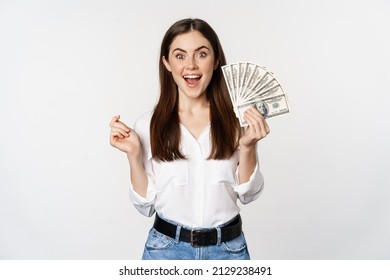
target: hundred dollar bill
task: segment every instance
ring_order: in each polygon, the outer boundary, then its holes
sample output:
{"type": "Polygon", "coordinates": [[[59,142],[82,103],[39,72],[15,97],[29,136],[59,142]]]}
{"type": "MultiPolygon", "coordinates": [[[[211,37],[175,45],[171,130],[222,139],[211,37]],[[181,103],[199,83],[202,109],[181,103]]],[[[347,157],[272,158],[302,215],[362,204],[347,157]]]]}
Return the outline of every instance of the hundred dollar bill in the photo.
{"type": "Polygon", "coordinates": [[[238,86],[237,84],[238,89],[237,94],[240,99],[242,93],[244,81],[247,65],[247,63],[245,62],[239,62],[238,65],[238,86]]]}
{"type": "Polygon", "coordinates": [[[269,80],[263,80],[266,78],[264,77],[268,75],[268,72],[266,68],[262,66],[252,64],[251,68],[252,68],[250,75],[247,79],[246,86],[242,92],[240,96],[239,100],[242,100],[242,102],[250,98],[251,94],[258,88],[259,88],[269,80]]]}
{"type": "Polygon", "coordinates": [[[243,102],[239,104],[237,104],[237,106],[240,105],[258,101],[259,100],[263,100],[261,99],[277,96],[279,96],[283,94],[287,95],[286,94],[282,87],[278,82],[277,84],[272,87],[266,91],[259,93],[254,94],[251,98],[246,100],[243,102]]]}
{"type": "Polygon", "coordinates": [[[271,94],[271,92],[274,92],[276,88],[280,86],[278,81],[273,77],[273,75],[268,72],[264,77],[262,81],[262,85],[256,88],[252,89],[247,93],[246,98],[244,101],[247,102],[253,99],[258,97],[267,96],[271,94]]]}
{"type": "Polygon", "coordinates": [[[289,113],[289,107],[287,98],[286,94],[280,94],[282,95],[274,96],[262,99],[249,103],[237,106],[240,124],[243,127],[248,125],[244,119],[243,120],[243,115],[246,110],[250,107],[254,107],[262,114],[265,119],[270,118],[284,114],[289,113]]]}
{"type": "Polygon", "coordinates": [[[249,81],[250,78],[256,65],[255,65],[252,63],[246,63],[244,75],[243,80],[242,86],[243,88],[247,88],[249,81]]]}
{"type": "Polygon", "coordinates": [[[234,93],[236,101],[236,103],[239,97],[238,88],[239,71],[239,67],[238,63],[232,63],[234,64],[230,64],[230,67],[232,75],[232,80],[234,89],[234,93]]]}
{"type": "Polygon", "coordinates": [[[232,102],[235,102],[235,98],[233,83],[232,79],[232,75],[230,67],[230,65],[225,65],[221,67],[223,74],[224,78],[226,82],[229,94],[232,100],[232,102]]]}
{"type": "Polygon", "coordinates": [[[253,96],[253,94],[258,94],[263,91],[263,90],[268,84],[274,80],[274,78],[271,73],[267,72],[263,77],[262,75],[261,79],[256,82],[250,90],[250,92],[253,96]]]}
{"type": "Polygon", "coordinates": [[[244,100],[246,99],[245,94],[247,88],[254,70],[255,70],[256,66],[255,64],[247,62],[241,62],[240,64],[239,62],[240,68],[240,76],[239,81],[240,79],[239,86],[239,98],[240,100],[244,100]]]}
{"type": "Polygon", "coordinates": [[[237,78],[237,96],[240,96],[241,85],[241,81],[243,76],[244,69],[245,67],[243,62],[238,62],[237,65],[237,69],[238,73],[237,78]]]}
{"type": "Polygon", "coordinates": [[[231,66],[232,65],[225,65],[221,67],[223,74],[224,78],[226,82],[229,94],[233,105],[233,109],[238,119],[238,114],[236,104],[237,106],[237,102],[236,97],[234,84],[232,75],[231,66]]]}

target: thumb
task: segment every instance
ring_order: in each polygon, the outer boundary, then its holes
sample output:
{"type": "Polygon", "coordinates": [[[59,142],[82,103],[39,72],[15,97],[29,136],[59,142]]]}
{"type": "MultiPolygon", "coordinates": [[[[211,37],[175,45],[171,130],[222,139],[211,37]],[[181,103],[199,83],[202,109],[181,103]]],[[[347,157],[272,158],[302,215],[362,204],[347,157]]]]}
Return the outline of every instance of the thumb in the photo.
{"type": "Polygon", "coordinates": [[[112,124],[116,122],[120,119],[120,115],[117,115],[113,117],[110,123],[110,126],[112,126],[112,124]]]}

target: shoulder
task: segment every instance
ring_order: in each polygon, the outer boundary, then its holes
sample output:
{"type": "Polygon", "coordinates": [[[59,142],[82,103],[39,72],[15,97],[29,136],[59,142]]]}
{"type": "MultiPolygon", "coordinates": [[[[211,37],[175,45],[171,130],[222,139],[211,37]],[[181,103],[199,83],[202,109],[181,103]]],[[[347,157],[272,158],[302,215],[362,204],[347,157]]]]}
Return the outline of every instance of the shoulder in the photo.
{"type": "Polygon", "coordinates": [[[150,123],[153,113],[153,111],[148,111],[137,118],[134,123],[134,128],[136,129],[137,127],[140,128],[147,126],[149,128],[150,123]]]}
{"type": "Polygon", "coordinates": [[[148,111],[137,118],[134,123],[134,127],[133,125],[135,131],[140,137],[144,139],[148,139],[150,134],[149,130],[150,126],[150,122],[153,114],[153,111],[148,111]]]}

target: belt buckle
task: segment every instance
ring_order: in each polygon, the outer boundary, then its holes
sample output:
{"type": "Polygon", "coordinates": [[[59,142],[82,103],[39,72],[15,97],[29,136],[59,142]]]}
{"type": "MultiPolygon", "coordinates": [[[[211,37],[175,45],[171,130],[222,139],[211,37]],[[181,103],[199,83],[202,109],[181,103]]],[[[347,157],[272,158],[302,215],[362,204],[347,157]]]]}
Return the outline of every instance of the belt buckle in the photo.
{"type": "Polygon", "coordinates": [[[195,233],[194,234],[195,230],[191,230],[191,236],[190,234],[191,240],[190,238],[191,244],[191,246],[194,247],[199,247],[199,246],[195,244],[195,239],[194,241],[195,233]]]}
{"type": "Polygon", "coordinates": [[[207,246],[207,244],[206,237],[208,232],[210,232],[210,230],[204,229],[198,229],[196,230],[191,230],[190,240],[192,248],[193,247],[202,247],[207,246]]]}

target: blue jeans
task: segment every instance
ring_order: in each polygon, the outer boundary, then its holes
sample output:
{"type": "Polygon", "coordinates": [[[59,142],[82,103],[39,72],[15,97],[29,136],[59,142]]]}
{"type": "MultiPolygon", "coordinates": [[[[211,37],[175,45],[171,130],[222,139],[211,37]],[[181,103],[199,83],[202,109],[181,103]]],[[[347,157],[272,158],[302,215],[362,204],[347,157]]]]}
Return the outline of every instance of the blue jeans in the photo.
{"type": "Polygon", "coordinates": [[[193,247],[190,243],[179,241],[180,231],[181,227],[179,226],[176,233],[176,238],[172,238],[165,235],[152,228],[149,233],[145,246],[142,258],[144,260],[249,260],[250,258],[245,237],[243,233],[235,239],[225,242],[220,242],[216,245],[201,247],[193,247]]]}

